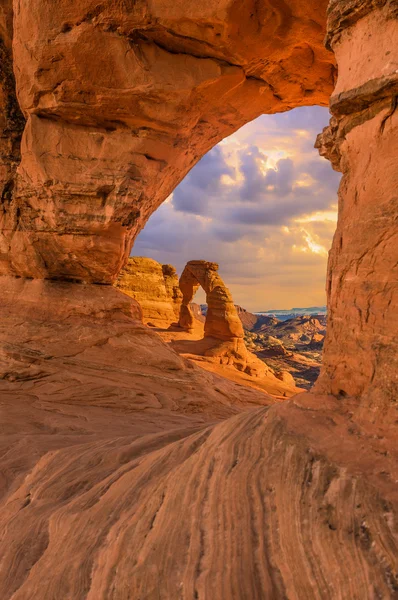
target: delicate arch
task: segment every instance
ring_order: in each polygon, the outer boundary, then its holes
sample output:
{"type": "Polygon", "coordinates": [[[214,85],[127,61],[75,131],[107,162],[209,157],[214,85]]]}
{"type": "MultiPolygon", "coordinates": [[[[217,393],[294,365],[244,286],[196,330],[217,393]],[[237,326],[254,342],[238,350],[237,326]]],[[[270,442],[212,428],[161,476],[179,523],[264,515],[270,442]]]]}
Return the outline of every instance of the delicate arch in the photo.
{"type": "Polygon", "coordinates": [[[197,290],[201,286],[206,294],[207,311],[204,329],[205,336],[226,341],[232,341],[238,339],[243,339],[244,335],[243,327],[238,315],[230,292],[218,273],[219,264],[212,262],[198,260],[188,262],[180,278],[179,283],[183,298],[180,309],[179,326],[188,330],[193,329],[194,319],[190,304],[197,290]]]}

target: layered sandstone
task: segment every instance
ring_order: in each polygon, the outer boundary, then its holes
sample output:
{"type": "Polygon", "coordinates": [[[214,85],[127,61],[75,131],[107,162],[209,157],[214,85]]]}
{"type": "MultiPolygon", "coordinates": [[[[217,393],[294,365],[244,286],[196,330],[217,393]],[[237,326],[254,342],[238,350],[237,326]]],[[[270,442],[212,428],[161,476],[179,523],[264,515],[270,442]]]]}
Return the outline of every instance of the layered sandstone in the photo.
{"type": "Polygon", "coordinates": [[[176,320],[178,321],[181,303],[182,301],[182,294],[179,287],[179,278],[177,273],[175,267],[169,264],[165,264],[167,265],[162,265],[162,270],[166,291],[166,292],[172,303],[174,315],[176,320]]]}
{"type": "Polygon", "coordinates": [[[139,598],[175,600],[183,595],[188,599],[284,599],[361,600],[378,598],[395,599],[397,587],[397,533],[394,515],[397,502],[397,445],[379,428],[379,436],[347,419],[340,403],[326,398],[303,398],[269,409],[262,408],[239,414],[220,423],[200,423],[199,415],[168,414],[166,409],[130,414],[115,404],[113,410],[85,406],[81,401],[74,404],[24,400],[2,395],[2,404],[7,414],[1,425],[8,436],[1,439],[3,473],[0,521],[2,532],[0,546],[3,568],[0,572],[1,597],[5,600],[61,598],[67,600],[86,600],[139,598]]]}
{"type": "Polygon", "coordinates": [[[205,324],[205,337],[209,337],[227,341],[242,339],[244,335],[243,328],[235,307],[232,296],[218,272],[219,267],[218,263],[198,260],[188,262],[179,280],[179,284],[182,295],[179,326],[188,330],[192,328],[194,318],[190,305],[198,288],[202,287],[206,295],[207,310],[205,324]]]}
{"type": "Polygon", "coordinates": [[[396,225],[398,214],[397,190],[398,174],[396,163],[398,152],[398,12],[396,1],[352,1],[347,8],[335,0],[329,6],[328,43],[335,53],[339,66],[339,77],[330,103],[333,116],[330,125],[317,140],[317,147],[343,175],[339,193],[339,219],[329,260],[327,284],[328,300],[328,321],[323,366],[317,389],[341,397],[354,396],[362,399],[361,403],[371,418],[383,418],[390,411],[389,419],[395,421],[398,392],[398,264],[397,260],[398,232],[396,225]]]}
{"type": "Polygon", "coordinates": [[[174,268],[170,265],[161,265],[155,260],[144,257],[130,257],[126,266],[121,272],[116,283],[116,287],[136,300],[142,309],[144,323],[150,324],[159,327],[167,327],[177,320],[182,296],[178,286],[178,277],[174,268]]]}
{"type": "Polygon", "coordinates": [[[231,415],[251,404],[269,404],[273,398],[236,385],[205,372],[177,355],[153,330],[143,325],[141,308],[135,300],[112,287],[9,278],[2,278],[0,303],[2,318],[0,325],[0,398],[16,398],[28,407],[32,402],[38,408],[62,405],[92,407],[107,408],[111,420],[114,410],[136,415],[139,411],[157,409],[174,412],[178,422],[178,414],[202,413],[204,419],[231,415]]]}
{"type": "MultiPolygon", "coordinates": [[[[265,112],[275,112],[302,105],[327,103],[333,84],[334,63],[332,54],[323,48],[326,0],[317,3],[315,7],[303,0],[290,0],[288,4],[265,0],[260,5],[243,5],[235,0],[212,0],[194,5],[167,0],[131,4],[82,0],[72,4],[61,0],[54,11],[51,0],[30,0],[14,14],[13,56],[18,99],[26,121],[18,170],[8,185],[9,200],[3,214],[0,261],[2,274],[104,283],[112,283],[126,261],[134,239],[153,212],[205,152],[247,122],[265,112]]],[[[10,77],[2,106],[16,105],[10,77]]],[[[12,21],[12,5],[7,0],[3,14],[9,26],[12,21]]],[[[7,139],[21,137],[19,124],[7,139]]],[[[7,162],[10,150],[0,151],[7,162]]],[[[7,47],[8,72],[12,73],[7,47]]]]}
{"type": "Polygon", "coordinates": [[[267,326],[278,323],[278,321],[275,317],[264,315],[255,314],[250,312],[238,305],[235,305],[239,317],[242,323],[244,330],[249,331],[254,331],[261,330],[262,326],[267,326]]]}

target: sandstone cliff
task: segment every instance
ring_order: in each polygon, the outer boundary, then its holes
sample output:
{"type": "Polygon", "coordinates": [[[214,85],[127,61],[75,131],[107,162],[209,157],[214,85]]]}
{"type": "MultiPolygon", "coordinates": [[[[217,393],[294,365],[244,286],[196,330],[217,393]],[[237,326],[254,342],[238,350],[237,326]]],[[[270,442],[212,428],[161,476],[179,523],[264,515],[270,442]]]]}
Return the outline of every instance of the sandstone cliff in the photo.
{"type": "Polygon", "coordinates": [[[259,330],[264,326],[268,326],[276,324],[279,321],[274,317],[266,315],[260,315],[251,313],[245,309],[240,306],[236,305],[236,309],[239,317],[245,330],[250,331],[255,331],[259,330]]]}
{"type": "Polygon", "coordinates": [[[179,310],[182,296],[178,286],[178,277],[174,268],[170,265],[161,265],[153,259],[142,257],[130,257],[126,266],[121,272],[116,283],[116,287],[136,300],[142,309],[144,323],[150,324],[159,327],[167,327],[178,319],[179,310]]]}
{"type": "Polygon", "coordinates": [[[345,5],[337,0],[332,0],[329,7],[327,44],[334,52],[339,64],[338,80],[330,100],[331,124],[319,137],[316,145],[321,152],[343,176],[339,190],[339,218],[329,259],[327,281],[328,303],[328,321],[323,366],[317,388],[321,392],[358,398],[368,418],[384,418],[389,412],[395,415],[398,392],[398,264],[397,260],[398,232],[394,224],[398,216],[397,191],[398,121],[397,99],[398,91],[398,9],[396,1],[386,0],[376,1],[354,0],[345,5]]]}

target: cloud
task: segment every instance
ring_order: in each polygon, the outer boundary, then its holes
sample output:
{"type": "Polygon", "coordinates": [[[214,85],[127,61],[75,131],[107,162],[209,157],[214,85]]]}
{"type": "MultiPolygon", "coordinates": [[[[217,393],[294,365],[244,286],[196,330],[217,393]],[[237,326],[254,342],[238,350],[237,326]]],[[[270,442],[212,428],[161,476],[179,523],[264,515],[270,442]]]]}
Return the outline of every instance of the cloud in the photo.
{"type": "Polygon", "coordinates": [[[247,125],[210,151],[191,171],[174,192],[171,199],[156,211],[136,241],[132,254],[152,257],[162,263],[172,263],[180,273],[188,260],[201,259],[215,261],[220,264],[220,272],[233,294],[235,301],[251,310],[263,310],[267,308],[315,305],[325,303],[325,281],[327,256],[336,224],[337,189],[340,177],[313,147],[316,134],[326,125],[329,117],[327,109],[312,107],[278,115],[263,116],[247,125]]]}
{"type": "Polygon", "coordinates": [[[220,147],[216,146],[201,159],[184,180],[176,189],[173,195],[173,204],[176,210],[187,213],[199,215],[204,215],[208,214],[210,204],[217,196],[223,186],[222,179],[225,174],[234,179],[235,174],[233,169],[227,163],[220,147]]]}

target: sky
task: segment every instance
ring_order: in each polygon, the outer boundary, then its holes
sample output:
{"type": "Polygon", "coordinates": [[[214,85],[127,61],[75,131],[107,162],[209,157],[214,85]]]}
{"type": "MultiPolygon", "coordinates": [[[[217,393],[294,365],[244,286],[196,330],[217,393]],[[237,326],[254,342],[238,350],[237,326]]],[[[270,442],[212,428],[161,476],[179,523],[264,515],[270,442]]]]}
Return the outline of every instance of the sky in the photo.
{"type": "MultiPolygon", "coordinates": [[[[326,301],[325,286],[327,258],[337,221],[337,193],[340,177],[313,147],[316,136],[328,123],[330,116],[327,108],[307,107],[276,115],[263,115],[221,142],[203,157],[150,219],[138,237],[131,255],[151,257],[163,264],[173,264],[180,274],[188,261],[201,259],[219,263],[219,272],[232,293],[235,303],[251,311],[260,311],[324,305],[326,301]]],[[[204,294],[197,292],[196,301],[204,302],[204,294]]]]}

